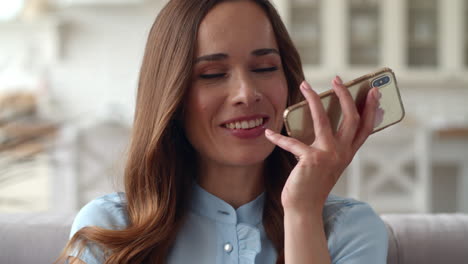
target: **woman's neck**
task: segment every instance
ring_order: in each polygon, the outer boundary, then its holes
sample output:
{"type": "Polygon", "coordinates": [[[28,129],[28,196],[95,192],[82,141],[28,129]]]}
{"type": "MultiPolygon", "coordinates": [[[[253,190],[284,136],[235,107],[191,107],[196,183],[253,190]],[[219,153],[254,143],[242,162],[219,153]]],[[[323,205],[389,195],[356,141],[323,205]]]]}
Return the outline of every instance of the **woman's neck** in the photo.
{"type": "Polygon", "coordinates": [[[200,186],[207,191],[228,203],[236,209],[241,206],[257,198],[264,190],[263,163],[249,166],[229,166],[218,164],[210,163],[208,164],[202,164],[199,169],[197,182],[200,186]]]}

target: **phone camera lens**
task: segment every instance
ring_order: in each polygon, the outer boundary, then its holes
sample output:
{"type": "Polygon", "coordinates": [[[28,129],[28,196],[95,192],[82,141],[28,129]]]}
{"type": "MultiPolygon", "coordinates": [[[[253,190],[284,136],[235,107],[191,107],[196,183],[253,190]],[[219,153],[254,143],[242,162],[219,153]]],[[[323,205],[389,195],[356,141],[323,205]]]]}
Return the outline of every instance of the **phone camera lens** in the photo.
{"type": "Polygon", "coordinates": [[[378,87],[383,86],[389,83],[390,81],[390,77],[388,76],[383,76],[376,79],[372,82],[372,87],[378,87]]]}

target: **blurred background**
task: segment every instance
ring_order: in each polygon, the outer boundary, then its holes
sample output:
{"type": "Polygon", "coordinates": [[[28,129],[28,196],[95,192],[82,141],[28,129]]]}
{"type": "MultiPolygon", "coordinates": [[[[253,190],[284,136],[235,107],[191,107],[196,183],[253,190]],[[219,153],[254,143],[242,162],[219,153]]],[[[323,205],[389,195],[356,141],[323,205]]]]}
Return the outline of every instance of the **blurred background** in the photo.
{"type": "MultiPolygon", "coordinates": [[[[0,5],[0,212],[59,211],[76,211],[89,201],[102,194],[122,190],[122,173],[132,120],[139,68],[148,31],[158,12],[167,1],[157,0],[1,0],[0,5]]],[[[329,90],[332,77],[338,74],[346,81],[385,66],[393,69],[397,78],[406,112],[404,121],[370,137],[334,189],[333,193],[366,201],[380,213],[408,213],[468,212],[468,0],[273,0],[285,22],[301,55],[308,82],[319,91],[329,90]]]]}

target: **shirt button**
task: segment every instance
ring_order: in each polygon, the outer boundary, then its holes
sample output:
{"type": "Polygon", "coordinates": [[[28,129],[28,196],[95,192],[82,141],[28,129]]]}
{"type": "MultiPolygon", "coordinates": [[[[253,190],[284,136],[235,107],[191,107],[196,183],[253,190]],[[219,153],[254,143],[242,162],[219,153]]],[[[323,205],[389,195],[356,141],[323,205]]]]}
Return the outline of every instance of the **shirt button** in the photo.
{"type": "Polygon", "coordinates": [[[233,246],[229,243],[226,243],[224,246],[224,251],[228,253],[229,253],[233,250],[233,246]]]}

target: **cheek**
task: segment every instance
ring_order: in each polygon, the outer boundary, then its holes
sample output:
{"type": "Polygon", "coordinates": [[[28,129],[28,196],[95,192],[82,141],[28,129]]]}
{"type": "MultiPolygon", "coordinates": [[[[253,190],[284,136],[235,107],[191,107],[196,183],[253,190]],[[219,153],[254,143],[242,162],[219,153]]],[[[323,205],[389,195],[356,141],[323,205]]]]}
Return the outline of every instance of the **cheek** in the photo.
{"type": "Polygon", "coordinates": [[[288,89],[286,78],[283,71],[280,71],[275,77],[270,80],[268,85],[270,88],[268,90],[272,99],[275,103],[277,105],[281,105],[286,106],[287,101],[288,89]]]}
{"type": "Polygon", "coordinates": [[[194,130],[195,128],[199,128],[201,127],[196,124],[205,123],[206,119],[209,114],[209,104],[202,99],[200,98],[201,99],[194,98],[194,99],[187,102],[186,115],[186,123],[189,127],[187,128],[190,130],[194,130]]]}
{"type": "Polygon", "coordinates": [[[281,130],[283,126],[283,113],[286,107],[287,103],[288,90],[287,86],[286,81],[279,81],[274,84],[271,84],[275,86],[269,86],[272,88],[269,93],[268,96],[270,101],[274,108],[275,114],[274,126],[276,130],[277,131],[281,131],[281,130]]]}
{"type": "Polygon", "coordinates": [[[281,118],[283,112],[286,107],[288,94],[288,90],[287,86],[286,81],[279,81],[271,84],[270,88],[267,93],[268,98],[275,108],[276,111],[279,111],[279,115],[281,118]]]}
{"type": "Polygon", "coordinates": [[[215,117],[217,106],[216,101],[214,96],[199,91],[189,94],[189,98],[187,102],[185,120],[186,128],[187,132],[192,133],[199,133],[205,130],[209,130],[210,127],[215,117]]]}
{"type": "Polygon", "coordinates": [[[204,123],[205,125],[207,112],[208,107],[201,101],[195,100],[192,97],[191,100],[187,101],[185,118],[184,119],[184,127],[186,136],[191,145],[199,152],[203,147],[203,142],[205,142],[204,138],[206,135],[205,128],[204,123]]]}
{"type": "Polygon", "coordinates": [[[279,105],[282,106],[283,110],[286,107],[287,103],[288,93],[288,89],[286,84],[283,84],[282,87],[279,88],[276,94],[275,102],[279,105]]]}

